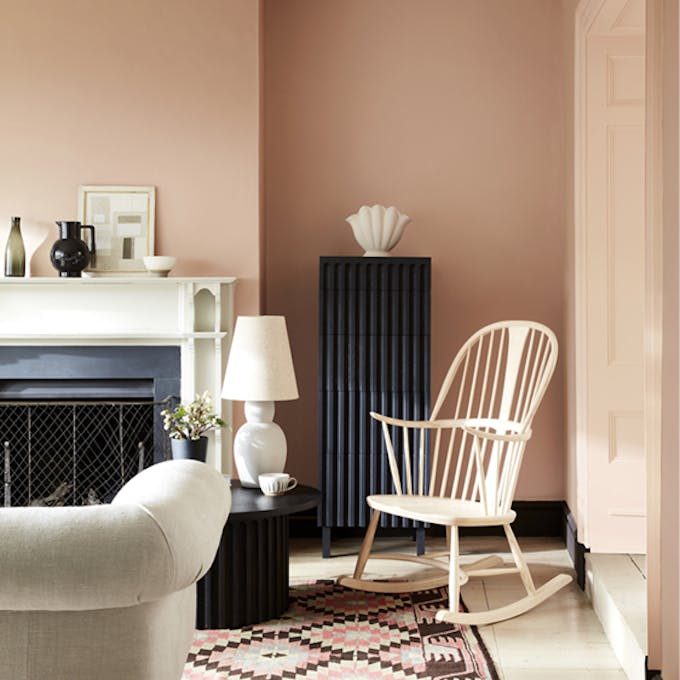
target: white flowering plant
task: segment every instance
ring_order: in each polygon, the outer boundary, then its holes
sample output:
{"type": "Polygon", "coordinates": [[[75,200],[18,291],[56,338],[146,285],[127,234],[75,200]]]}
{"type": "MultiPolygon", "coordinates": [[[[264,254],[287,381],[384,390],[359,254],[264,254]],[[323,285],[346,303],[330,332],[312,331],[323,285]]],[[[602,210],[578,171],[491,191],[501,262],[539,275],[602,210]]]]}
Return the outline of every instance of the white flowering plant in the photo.
{"type": "Polygon", "coordinates": [[[161,413],[164,419],[164,429],[169,432],[170,439],[185,440],[197,440],[203,435],[213,429],[226,427],[226,423],[213,412],[213,406],[211,394],[206,390],[202,395],[197,394],[195,399],[187,405],[180,404],[173,409],[164,409],[161,413]]]}

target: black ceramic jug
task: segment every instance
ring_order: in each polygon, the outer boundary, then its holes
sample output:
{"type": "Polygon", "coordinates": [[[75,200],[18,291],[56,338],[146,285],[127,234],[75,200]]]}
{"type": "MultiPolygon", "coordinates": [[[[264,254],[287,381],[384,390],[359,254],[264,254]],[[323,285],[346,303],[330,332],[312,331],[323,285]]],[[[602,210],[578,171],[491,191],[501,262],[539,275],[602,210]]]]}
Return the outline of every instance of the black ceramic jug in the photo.
{"type": "Polygon", "coordinates": [[[61,277],[80,277],[82,270],[91,263],[93,264],[96,251],[94,226],[84,225],[77,221],[57,221],[60,231],[60,238],[53,244],[50,254],[51,262],[61,277]],[[81,239],[81,232],[84,228],[91,230],[91,248],[81,239]]]}

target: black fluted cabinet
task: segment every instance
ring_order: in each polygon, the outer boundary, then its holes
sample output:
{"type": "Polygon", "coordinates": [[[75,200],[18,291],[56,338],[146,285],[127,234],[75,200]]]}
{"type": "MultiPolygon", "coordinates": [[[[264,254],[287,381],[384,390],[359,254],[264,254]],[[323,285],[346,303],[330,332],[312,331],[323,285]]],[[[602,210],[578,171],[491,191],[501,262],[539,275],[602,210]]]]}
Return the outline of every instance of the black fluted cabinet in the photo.
{"type": "MultiPolygon", "coordinates": [[[[429,413],[430,369],[430,258],[321,257],[320,261],[319,290],[318,453],[322,499],[317,518],[322,529],[324,557],[330,556],[331,529],[337,527],[358,528],[367,526],[370,516],[365,501],[367,495],[394,491],[379,423],[370,418],[370,410],[399,418],[425,419],[429,413]]],[[[421,524],[382,514],[381,527],[419,528],[419,547],[424,539],[421,524]]]]}

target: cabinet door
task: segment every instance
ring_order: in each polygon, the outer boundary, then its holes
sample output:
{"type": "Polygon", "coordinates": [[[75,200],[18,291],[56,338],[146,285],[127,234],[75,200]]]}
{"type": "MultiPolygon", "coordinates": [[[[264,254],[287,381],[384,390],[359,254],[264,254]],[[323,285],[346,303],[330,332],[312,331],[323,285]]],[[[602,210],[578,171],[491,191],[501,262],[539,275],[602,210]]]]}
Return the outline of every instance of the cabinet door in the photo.
{"type": "MultiPolygon", "coordinates": [[[[393,489],[379,425],[369,415],[371,410],[405,418],[426,418],[429,410],[429,388],[430,264],[428,258],[322,258],[320,268],[319,329],[319,462],[322,491],[321,522],[324,526],[366,526],[369,516],[364,497],[373,493],[391,493],[393,489]]],[[[411,526],[411,522],[385,517],[382,525],[411,526]]]]}

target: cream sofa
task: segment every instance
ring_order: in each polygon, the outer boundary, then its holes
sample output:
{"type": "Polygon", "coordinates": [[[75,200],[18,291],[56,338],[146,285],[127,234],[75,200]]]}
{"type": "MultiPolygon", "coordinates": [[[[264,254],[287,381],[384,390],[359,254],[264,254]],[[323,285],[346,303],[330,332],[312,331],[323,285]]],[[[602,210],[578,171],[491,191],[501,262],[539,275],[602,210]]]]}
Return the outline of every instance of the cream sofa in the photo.
{"type": "Polygon", "coordinates": [[[83,507],[0,509],[0,680],[174,680],[180,678],[195,626],[196,582],[212,564],[230,506],[230,489],[220,474],[201,462],[186,460],[162,462],[143,471],[124,486],[110,505],[83,507]]]}

